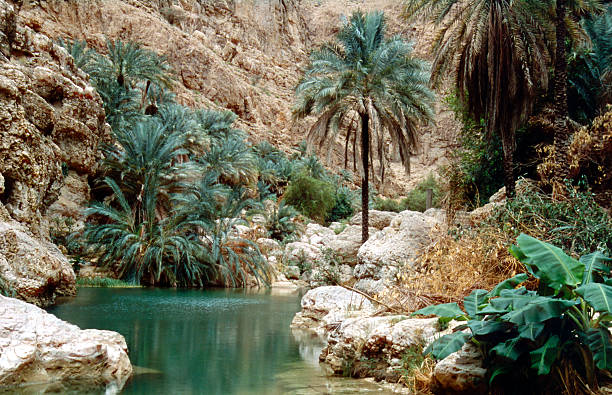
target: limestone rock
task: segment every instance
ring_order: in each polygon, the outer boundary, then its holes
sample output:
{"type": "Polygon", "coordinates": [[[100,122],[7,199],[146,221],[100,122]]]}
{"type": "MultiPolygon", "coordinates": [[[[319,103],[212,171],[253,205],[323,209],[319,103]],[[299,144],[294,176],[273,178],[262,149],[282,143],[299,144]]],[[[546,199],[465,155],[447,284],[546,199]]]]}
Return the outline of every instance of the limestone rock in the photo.
{"type": "Polygon", "coordinates": [[[381,266],[386,265],[392,265],[396,266],[405,265],[411,266],[413,264],[419,249],[431,241],[430,233],[434,226],[441,224],[435,217],[431,217],[419,212],[409,211],[403,211],[393,219],[390,225],[384,229],[372,235],[369,240],[360,247],[358,254],[358,259],[361,264],[381,266]]]}
{"type": "Polygon", "coordinates": [[[300,278],[300,268],[296,266],[287,266],[284,270],[284,272],[285,276],[289,279],[296,279],[296,280],[300,278]]]}
{"type": "MultiPolygon", "coordinates": [[[[368,212],[369,214],[368,225],[376,229],[377,230],[381,230],[390,225],[392,220],[398,215],[397,213],[388,211],[370,210],[368,212]]],[[[362,214],[363,213],[359,212],[352,217],[350,221],[350,225],[357,225],[361,226],[362,222],[362,214]]]]}
{"type": "Polygon", "coordinates": [[[57,295],[74,295],[76,291],[74,272],[69,262],[56,246],[48,242],[35,239],[21,226],[13,222],[0,222],[0,280],[8,290],[7,293],[24,300],[42,306],[53,304],[57,295]]]}
{"type": "Polygon", "coordinates": [[[442,361],[438,362],[435,368],[431,387],[435,394],[454,394],[458,395],[487,394],[486,381],[486,370],[483,366],[482,355],[476,346],[468,342],[462,349],[450,355],[442,361]]]}
{"type": "MultiPolygon", "coordinates": [[[[77,171],[81,174],[94,174],[100,154],[97,146],[109,136],[101,99],[90,84],[86,75],[74,65],[72,57],[49,38],[23,25],[20,17],[15,17],[14,36],[5,60],[0,60],[0,172],[3,176],[5,188],[0,201],[13,219],[24,224],[34,233],[46,237],[46,226],[43,217],[47,209],[60,195],[60,190],[64,182],[61,165],[77,171]]],[[[0,9],[12,10],[5,0],[0,0],[0,9]]],[[[86,195],[77,200],[89,199],[86,195]]]]}
{"type": "Polygon", "coordinates": [[[52,219],[59,218],[70,218],[77,222],[82,222],[85,218],[83,212],[83,208],[89,204],[90,196],[90,188],[87,179],[87,175],[79,175],[76,171],[70,170],[64,180],[64,184],[61,188],[59,198],[47,210],[47,216],[52,219]]]}
{"type": "Polygon", "coordinates": [[[357,293],[338,286],[323,286],[308,291],[302,298],[301,302],[302,310],[296,314],[291,324],[292,328],[308,329],[322,336],[326,331],[325,327],[342,321],[348,317],[360,316],[366,314],[370,314],[374,311],[374,307],[368,299],[357,293]]]}
{"type": "MultiPolygon", "coordinates": [[[[341,232],[339,234],[329,238],[325,243],[327,247],[332,249],[342,261],[348,264],[355,265],[357,262],[357,254],[362,244],[362,231],[361,226],[355,225],[349,225],[341,232]]],[[[377,230],[371,227],[369,232],[373,233],[377,230]]]]}
{"type": "Polygon", "coordinates": [[[302,242],[294,242],[286,245],[285,250],[284,258],[284,262],[290,264],[294,262],[299,262],[305,260],[309,262],[313,262],[317,261],[321,259],[321,248],[308,243],[302,242]]]}
{"type": "Polygon", "coordinates": [[[123,336],[115,332],[94,329],[82,330],[76,326],[65,322],[37,307],[22,301],[0,295],[0,386],[11,386],[29,382],[46,383],[68,382],[93,389],[103,387],[110,391],[120,391],[133,371],[127,353],[127,347],[123,336]]]}

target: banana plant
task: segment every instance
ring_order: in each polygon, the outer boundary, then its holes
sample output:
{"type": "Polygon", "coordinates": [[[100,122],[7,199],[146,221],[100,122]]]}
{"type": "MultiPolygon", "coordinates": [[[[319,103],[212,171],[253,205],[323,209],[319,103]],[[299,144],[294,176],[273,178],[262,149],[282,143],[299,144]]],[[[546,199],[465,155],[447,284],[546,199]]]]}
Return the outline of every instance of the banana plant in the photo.
{"type": "Polygon", "coordinates": [[[519,274],[500,283],[490,291],[477,289],[464,299],[462,310],[457,303],[429,306],[417,311],[412,315],[438,315],[441,321],[459,320],[465,323],[456,327],[453,333],[438,338],[425,350],[425,354],[431,354],[437,359],[442,359],[462,348],[465,343],[472,342],[480,347],[487,365],[490,385],[498,377],[518,371],[517,366],[521,366],[537,376],[547,375],[566,358],[575,358],[570,362],[581,364],[585,383],[594,389],[598,371],[610,371],[612,367],[612,343],[609,329],[612,325],[612,282],[610,265],[611,259],[598,252],[583,256],[578,260],[567,255],[561,249],[522,233],[510,249],[511,253],[525,265],[528,273],[519,274]],[[538,280],[538,290],[527,290],[523,284],[532,277],[538,280]]]}

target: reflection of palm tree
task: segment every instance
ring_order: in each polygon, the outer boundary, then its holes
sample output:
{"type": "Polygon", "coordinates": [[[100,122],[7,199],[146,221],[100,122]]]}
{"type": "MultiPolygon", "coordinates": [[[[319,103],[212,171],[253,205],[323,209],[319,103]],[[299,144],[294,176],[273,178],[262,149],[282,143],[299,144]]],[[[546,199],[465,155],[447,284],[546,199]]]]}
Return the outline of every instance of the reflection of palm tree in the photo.
{"type": "MultiPolygon", "coordinates": [[[[409,170],[411,153],[416,147],[418,123],[430,120],[432,116],[431,102],[434,97],[426,86],[428,78],[425,63],[412,57],[410,45],[398,37],[384,39],[386,27],[383,12],[364,14],[356,11],[338,33],[336,42],[327,44],[311,55],[311,62],[296,89],[297,101],[293,110],[296,118],[303,118],[314,113],[318,118],[309,133],[309,141],[323,145],[332,143],[339,131],[357,115],[361,126],[354,131],[352,127],[347,128],[345,155],[346,159],[352,134],[360,135],[362,174],[362,242],[368,240],[369,164],[373,151],[378,154],[383,178],[385,169],[384,141],[387,134],[398,148],[404,167],[409,170]],[[375,138],[376,147],[371,147],[370,143],[375,138]]],[[[352,142],[353,152],[357,149],[356,137],[352,142]]]]}

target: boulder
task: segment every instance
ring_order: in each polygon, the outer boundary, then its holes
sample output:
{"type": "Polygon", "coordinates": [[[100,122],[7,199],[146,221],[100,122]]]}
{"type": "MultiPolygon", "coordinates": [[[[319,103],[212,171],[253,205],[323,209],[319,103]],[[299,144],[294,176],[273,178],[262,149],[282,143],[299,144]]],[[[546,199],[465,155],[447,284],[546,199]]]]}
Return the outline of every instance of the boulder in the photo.
{"type": "Polygon", "coordinates": [[[353,317],[365,315],[373,313],[375,308],[371,302],[362,295],[339,286],[323,286],[308,291],[302,298],[301,302],[302,310],[295,315],[291,325],[292,328],[306,329],[316,333],[322,336],[326,331],[326,326],[336,324],[342,321],[348,317],[353,317]]]}
{"type": "Polygon", "coordinates": [[[294,279],[296,280],[300,278],[300,268],[296,266],[288,266],[284,268],[284,273],[287,279],[294,279]]]}
{"type": "Polygon", "coordinates": [[[327,245],[327,241],[335,236],[335,232],[331,229],[323,226],[316,223],[311,223],[306,226],[306,228],[300,240],[302,242],[314,245],[322,246],[327,245]]]}
{"type": "Polygon", "coordinates": [[[302,242],[294,242],[286,245],[285,249],[284,258],[284,262],[288,264],[296,263],[304,260],[308,262],[315,262],[320,260],[322,256],[321,247],[315,246],[308,243],[302,242]]]}
{"type": "MultiPolygon", "coordinates": [[[[340,233],[329,238],[325,244],[329,248],[333,250],[341,260],[341,261],[354,266],[357,262],[357,254],[362,244],[361,226],[353,225],[349,225],[340,233]]],[[[373,233],[377,230],[371,227],[369,232],[373,233]]]]}
{"type": "Polygon", "coordinates": [[[437,332],[436,325],[437,319],[409,319],[405,316],[386,316],[382,317],[367,317],[349,318],[344,321],[333,330],[329,332],[327,347],[322,351],[321,358],[335,373],[343,373],[344,368],[363,357],[373,358],[387,366],[392,365],[396,360],[401,358],[406,349],[413,347],[419,348],[419,352],[427,340],[437,332]]]}
{"type": "Polygon", "coordinates": [[[462,349],[450,355],[438,363],[434,370],[431,387],[434,393],[439,394],[467,395],[486,394],[487,390],[486,370],[483,366],[482,355],[477,347],[471,343],[466,343],[462,349]]]}
{"type": "Polygon", "coordinates": [[[128,357],[126,342],[120,334],[110,331],[89,329],[84,331],[73,325],[65,322],[37,307],[22,301],[0,295],[0,386],[14,386],[27,383],[53,383],[56,389],[58,383],[78,384],[80,388],[106,387],[107,393],[120,391],[133,371],[128,357]]]}
{"type": "Polygon", "coordinates": [[[14,222],[0,222],[0,285],[4,286],[7,294],[40,306],[46,306],[54,303],[56,295],[72,295],[76,294],[75,274],[70,263],[57,247],[51,243],[32,237],[25,228],[14,222]]]}
{"type": "Polygon", "coordinates": [[[394,218],[389,226],[382,230],[372,235],[368,241],[361,246],[358,253],[358,257],[360,264],[372,265],[380,266],[385,265],[392,265],[397,266],[406,265],[411,266],[413,265],[419,249],[431,242],[430,231],[437,225],[441,225],[440,221],[435,218],[419,212],[409,211],[403,211],[394,218]]]}
{"type": "MultiPolygon", "coordinates": [[[[374,228],[377,230],[381,230],[390,225],[392,220],[398,215],[397,213],[388,211],[370,210],[367,212],[369,213],[368,224],[369,226],[374,228]]],[[[359,212],[352,217],[350,221],[350,225],[356,225],[361,226],[362,222],[362,214],[363,213],[359,212]]]]}

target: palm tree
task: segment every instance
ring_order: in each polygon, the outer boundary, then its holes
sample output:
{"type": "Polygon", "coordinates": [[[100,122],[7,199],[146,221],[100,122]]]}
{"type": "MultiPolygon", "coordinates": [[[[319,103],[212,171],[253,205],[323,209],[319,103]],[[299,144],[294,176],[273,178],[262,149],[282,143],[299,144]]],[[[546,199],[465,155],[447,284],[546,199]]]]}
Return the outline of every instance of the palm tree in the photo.
{"type": "Polygon", "coordinates": [[[554,100],[553,107],[555,114],[554,148],[556,169],[554,178],[557,182],[561,182],[568,177],[569,170],[568,155],[570,140],[573,131],[568,121],[569,113],[567,92],[568,86],[567,60],[568,14],[574,17],[578,17],[601,12],[603,9],[599,0],[555,0],[555,14],[554,21],[556,36],[556,46],[553,87],[554,91],[554,100]]]}
{"type": "Polygon", "coordinates": [[[409,172],[410,156],[416,147],[418,124],[431,120],[433,113],[432,109],[433,93],[427,88],[428,72],[425,62],[412,57],[412,47],[398,36],[385,39],[386,26],[383,12],[364,13],[357,11],[343,25],[334,42],[328,43],[311,55],[311,62],[296,89],[297,100],[293,110],[294,118],[303,118],[314,113],[319,118],[309,130],[308,141],[321,146],[327,143],[330,148],[339,130],[345,130],[345,159],[348,159],[348,148],[353,135],[352,147],[355,154],[357,147],[357,138],[360,134],[362,182],[362,242],[368,239],[368,217],[370,161],[375,147],[379,159],[381,179],[384,177],[385,165],[384,145],[385,137],[390,136],[391,140],[398,148],[405,169],[409,172]],[[359,124],[353,128],[354,120],[359,124]]]}
{"type": "Polygon", "coordinates": [[[409,18],[424,16],[436,22],[439,30],[433,45],[435,56],[432,73],[432,83],[439,84],[448,76],[453,76],[456,90],[469,115],[477,121],[485,118],[487,134],[498,133],[502,141],[503,152],[504,182],[508,197],[514,194],[514,166],[515,132],[530,112],[539,88],[546,89],[548,80],[548,65],[550,61],[550,52],[547,45],[550,41],[551,32],[546,30],[548,5],[540,0],[476,0],[472,1],[450,0],[406,0],[406,12],[409,18]]]}

